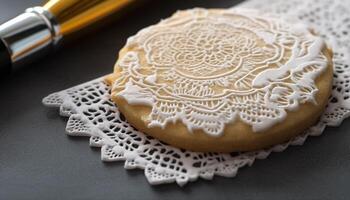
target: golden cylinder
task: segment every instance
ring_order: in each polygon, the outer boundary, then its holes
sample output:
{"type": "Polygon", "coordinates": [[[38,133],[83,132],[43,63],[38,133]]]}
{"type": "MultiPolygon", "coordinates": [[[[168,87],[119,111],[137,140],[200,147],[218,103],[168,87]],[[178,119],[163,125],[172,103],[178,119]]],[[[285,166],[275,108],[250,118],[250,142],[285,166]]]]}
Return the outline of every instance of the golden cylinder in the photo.
{"type": "Polygon", "coordinates": [[[77,31],[83,28],[112,13],[122,9],[135,0],[49,0],[43,7],[51,12],[55,17],[60,26],[59,34],[63,36],[77,31]]]}

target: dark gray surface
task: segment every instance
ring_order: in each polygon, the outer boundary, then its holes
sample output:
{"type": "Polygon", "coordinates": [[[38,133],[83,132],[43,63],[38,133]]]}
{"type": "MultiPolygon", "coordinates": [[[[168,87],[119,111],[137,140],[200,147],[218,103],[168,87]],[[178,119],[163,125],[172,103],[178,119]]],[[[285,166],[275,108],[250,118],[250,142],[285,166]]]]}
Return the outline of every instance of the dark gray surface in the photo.
{"type": "MultiPolygon", "coordinates": [[[[212,181],[200,180],[180,188],[175,184],[156,186],[149,186],[141,170],[128,171],[123,168],[123,163],[101,163],[99,149],[88,147],[88,138],[77,138],[66,136],[64,132],[66,120],[58,116],[57,110],[45,108],[41,103],[41,99],[48,94],[60,90],[82,83],[110,72],[115,61],[117,52],[123,45],[127,37],[133,34],[141,28],[169,15],[178,8],[189,8],[197,6],[210,7],[229,7],[239,1],[227,0],[200,0],[196,1],[176,0],[158,0],[136,11],[106,27],[66,46],[55,54],[33,64],[0,82],[0,106],[0,200],[25,199],[214,199],[277,199],[350,199],[350,123],[347,119],[340,128],[328,128],[323,136],[309,139],[304,146],[290,148],[282,153],[275,153],[266,160],[256,162],[252,167],[242,169],[234,179],[217,177],[212,181]]],[[[0,21],[12,17],[27,7],[38,4],[42,0],[0,0],[0,21]]]]}

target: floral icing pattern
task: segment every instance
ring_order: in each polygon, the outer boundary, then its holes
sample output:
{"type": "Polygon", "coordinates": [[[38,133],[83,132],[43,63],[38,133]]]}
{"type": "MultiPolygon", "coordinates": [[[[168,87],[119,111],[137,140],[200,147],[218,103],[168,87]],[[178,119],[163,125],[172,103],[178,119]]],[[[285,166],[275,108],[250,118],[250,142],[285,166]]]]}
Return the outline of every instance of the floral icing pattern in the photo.
{"type": "Polygon", "coordinates": [[[131,104],[147,105],[152,107],[149,126],[156,126],[163,127],[168,123],[180,120],[191,131],[195,129],[201,129],[208,134],[215,136],[222,134],[225,124],[234,122],[238,118],[250,125],[256,132],[265,130],[286,117],[287,111],[297,109],[300,103],[315,102],[314,97],[317,91],[314,81],[317,76],[326,69],[328,62],[327,58],[322,52],[325,44],[322,39],[314,35],[302,24],[289,24],[276,18],[256,16],[252,15],[253,11],[241,9],[221,11],[210,11],[202,9],[195,9],[179,12],[170,18],[162,21],[158,24],[142,30],[135,36],[130,37],[126,46],[128,50],[119,60],[117,65],[121,70],[121,75],[116,81],[113,88],[119,96],[123,97],[131,104]]]}
{"type": "MultiPolygon", "coordinates": [[[[348,34],[350,30],[350,5],[348,1],[336,0],[292,0],[288,1],[276,0],[251,0],[239,5],[240,8],[244,7],[260,9],[260,13],[271,13],[292,20],[301,20],[316,31],[334,48],[334,79],[332,91],[332,95],[325,111],[316,125],[310,128],[303,134],[285,143],[274,146],[270,148],[253,152],[243,152],[238,154],[206,153],[184,151],[165,144],[136,130],[123,118],[118,109],[110,98],[110,87],[104,83],[104,77],[52,94],[42,100],[45,105],[51,107],[58,107],[61,116],[69,117],[66,128],[67,134],[74,136],[89,136],[90,147],[101,147],[101,160],[108,162],[123,162],[125,169],[141,169],[150,184],[157,184],[176,183],[182,186],[189,182],[202,179],[211,180],[216,176],[235,177],[241,167],[251,165],[258,159],[264,159],[274,152],[281,152],[293,145],[302,145],[309,136],[321,136],[326,126],[339,126],[343,120],[350,116],[350,56],[350,44],[348,34]]],[[[114,185],[118,186],[117,178],[114,185]]],[[[291,165],[299,165],[291,162],[291,165]]]]}

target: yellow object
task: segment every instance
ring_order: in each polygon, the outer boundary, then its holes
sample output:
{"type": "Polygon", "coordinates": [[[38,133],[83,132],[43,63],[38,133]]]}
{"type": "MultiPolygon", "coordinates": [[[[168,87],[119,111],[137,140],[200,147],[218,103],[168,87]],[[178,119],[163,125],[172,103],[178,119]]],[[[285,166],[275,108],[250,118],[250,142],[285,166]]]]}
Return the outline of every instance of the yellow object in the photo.
{"type": "Polygon", "coordinates": [[[60,35],[64,36],[70,33],[75,32],[96,21],[112,13],[122,9],[126,6],[130,4],[134,0],[52,0],[47,2],[43,7],[51,12],[55,17],[55,18],[60,25],[60,35]]]}

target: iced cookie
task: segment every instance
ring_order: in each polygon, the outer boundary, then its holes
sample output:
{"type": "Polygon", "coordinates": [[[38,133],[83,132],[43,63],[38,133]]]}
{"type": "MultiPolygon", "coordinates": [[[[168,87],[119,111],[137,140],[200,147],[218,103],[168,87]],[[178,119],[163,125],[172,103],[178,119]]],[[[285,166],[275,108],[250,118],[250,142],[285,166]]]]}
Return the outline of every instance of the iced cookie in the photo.
{"type": "Polygon", "coordinates": [[[321,38],[301,24],[290,23],[274,17],[261,15],[252,10],[193,9],[179,12],[155,25],[145,28],[129,39],[121,51],[113,74],[107,77],[107,82],[112,85],[112,99],[117,105],[120,111],[133,126],[144,133],[176,147],[194,151],[215,152],[227,152],[257,150],[287,141],[301,133],[317,122],[327,103],[332,85],[332,52],[321,38]]]}

